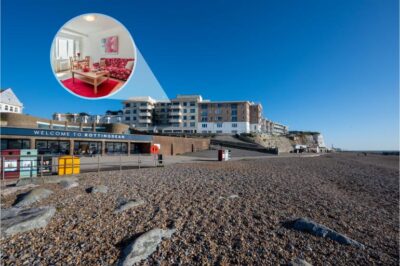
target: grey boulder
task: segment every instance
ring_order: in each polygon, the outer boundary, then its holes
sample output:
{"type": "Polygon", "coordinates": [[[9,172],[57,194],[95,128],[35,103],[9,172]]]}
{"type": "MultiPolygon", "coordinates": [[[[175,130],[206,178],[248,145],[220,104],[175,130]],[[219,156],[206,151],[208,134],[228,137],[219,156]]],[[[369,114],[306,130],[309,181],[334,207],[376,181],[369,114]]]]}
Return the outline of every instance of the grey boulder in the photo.
{"type": "Polygon", "coordinates": [[[144,200],[132,200],[130,201],[129,201],[120,205],[114,212],[117,213],[119,213],[132,208],[145,204],[144,200]]]}
{"type": "Polygon", "coordinates": [[[176,230],[174,229],[168,229],[166,230],[155,228],[143,234],[125,248],[124,248],[122,256],[117,265],[124,266],[130,266],[143,260],[147,259],[150,255],[156,251],[158,246],[161,242],[163,238],[170,238],[176,230]]]}
{"type": "Polygon", "coordinates": [[[103,185],[97,185],[99,186],[94,186],[87,189],[85,190],[89,193],[107,193],[108,191],[108,187],[103,185]]]}
{"type": "Polygon", "coordinates": [[[304,260],[300,258],[297,258],[293,260],[287,265],[292,266],[312,266],[311,264],[304,260]]]}
{"type": "Polygon", "coordinates": [[[364,245],[354,240],[323,225],[317,223],[313,221],[306,218],[300,218],[293,221],[292,224],[293,229],[300,231],[307,232],[311,234],[316,236],[330,239],[337,242],[341,244],[349,245],[357,247],[363,249],[365,248],[364,245]]]}
{"type": "Polygon", "coordinates": [[[59,185],[65,189],[69,189],[79,186],[79,185],[76,181],[68,180],[62,180],[64,181],[60,181],[59,184],[59,185]]]}
{"type": "Polygon", "coordinates": [[[3,237],[11,236],[15,234],[24,232],[39,228],[45,227],[54,215],[56,211],[55,207],[49,206],[51,207],[43,207],[23,209],[17,208],[13,208],[1,210],[1,232],[3,237]]]}
{"type": "Polygon", "coordinates": [[[36,188],[26,193],[19,194],[14,205],[16,207],[24,207],[29,205],[46,198],[52,194],[53,192],[50,190],[42,188],[36,188]]]}

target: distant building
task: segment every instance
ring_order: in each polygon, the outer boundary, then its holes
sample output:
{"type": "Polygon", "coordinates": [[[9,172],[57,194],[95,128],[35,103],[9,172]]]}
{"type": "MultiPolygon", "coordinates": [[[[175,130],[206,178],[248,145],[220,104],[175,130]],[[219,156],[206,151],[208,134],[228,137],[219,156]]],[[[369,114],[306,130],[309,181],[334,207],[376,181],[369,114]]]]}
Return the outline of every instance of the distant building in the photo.
{"type": "Polygon", "coordinates": [[[123,112],[121,110],[117,111],[107,111],[105,115],[91,115],[87,113],[83,112],[79,113],[54,113],[53,116],[53,120],[58,121],[62,121],[74,123],[97,123],[97,124],[101,123],[105,124],[122,123],[123,116],[123,112]]]}
{"type": "Polygon", "coordinates": [[[261,131],[269,134],[276,135],[284,135],[288,134],[289,130],[288,126],[283,125],[272,121],[267,119],[262,119],[261,126],[261,131]]]}
{"type": "Polygon", "coordinates": [[[23,107],[23,105],[14,93],[11,88],[6,88],[8,89],[1,90],[0,93],[0,112],[7,113],[7,112],[14,113],[22,113],[23,107]]]}

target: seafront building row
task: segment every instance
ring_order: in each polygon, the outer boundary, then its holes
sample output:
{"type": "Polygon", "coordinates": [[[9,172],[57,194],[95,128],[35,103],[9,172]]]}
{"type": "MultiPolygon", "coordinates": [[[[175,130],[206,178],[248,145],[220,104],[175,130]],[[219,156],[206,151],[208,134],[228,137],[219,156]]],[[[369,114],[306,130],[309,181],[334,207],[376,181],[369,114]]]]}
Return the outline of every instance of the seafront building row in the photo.
{"type": "Polygon", "coordinates": [[[201,95],[177,95],[177,97],[170,100],[158,101],[149,97],[134,97],[122,102],[122,110],[116,111],[108,111],[103,115],[90,115],[86,113],[67,114],[57,113],[53,114],[53,120],[62,121],[90,123],[123,123],[136,130],[148,132],[162,133],[209,134],[222,134],[259,133],[268,133],[276,135],[288,134],[288,127],[284,125],[274,122],[263,117],[263,109],[261,104],[248,101],[212,101],[203,99],[201,95]]]}

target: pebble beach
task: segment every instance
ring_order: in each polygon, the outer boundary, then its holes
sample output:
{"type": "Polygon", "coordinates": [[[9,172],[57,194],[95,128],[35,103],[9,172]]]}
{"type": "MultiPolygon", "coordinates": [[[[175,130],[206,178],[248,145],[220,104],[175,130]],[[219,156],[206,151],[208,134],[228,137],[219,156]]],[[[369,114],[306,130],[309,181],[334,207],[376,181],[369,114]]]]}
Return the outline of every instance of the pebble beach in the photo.
{"type": "MultiPolygon", "coordinates": [[[[30,207],[54,206],[57,211],[45,227],[1,238],[1,253],[3,265],[117,265],[120,260],[123,248],[146,232],[155,228],[174,231],[168,239],[164,239],[153,253],[137,265],[287,265],[299,258],[313,265],[399,265],[399,157],[368,154],[340,153],[306,158],[300,157],[252,159],[224,162],[206,162],[177,164],[156,168],[81,174],[77,176],[77,184],[67,189],[56,182],[38,186],[53,192],[49,196],[31,204],[30,207]],[[340,243],[328,238],[293,229],[286,225],[298,218],[307,218],[363,244],[363,248],[340,243]],[[89,193],[89,187],[101,186],[103,193],[89,193]],[[125,202],[130,202],[129,208],[120,208],[125,202]]],[[[32,189],[28,186],[25,190],[2,195],[1,199],[2,209],[11,208],[17,199],[17,195],[32,189]]]]}

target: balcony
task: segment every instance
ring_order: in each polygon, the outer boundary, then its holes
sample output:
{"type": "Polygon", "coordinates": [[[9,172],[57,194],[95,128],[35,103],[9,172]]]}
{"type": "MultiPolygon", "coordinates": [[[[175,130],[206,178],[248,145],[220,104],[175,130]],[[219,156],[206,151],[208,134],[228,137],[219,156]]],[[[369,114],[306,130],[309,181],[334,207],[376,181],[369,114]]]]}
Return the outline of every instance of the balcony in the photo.
{"type": "Polygon", "coordinates": [[[147,118],[139,118],[139,123],[146,124],[151,124],[152,123],[151,119],[147,118]]]}
{"type": "Polygon", "coordinates": [[[150,112],[146,110],[142,111],[142,109],[139,113],[140,116],[149,117],[153,116],[152,115],[151,112],[150,112]]]}
{"type": "Polygon", "coordinates": [[[153,106],[149,104],[147,104],[143,106],[139,106],[139,110],[152,110],[153,108],[153,106]]]}
{"type": "Polygon", "coordinates": [[[170,118],[168,121],[171,123],[181,123],[182,121],[182,119],[180,118],[170,118]]]}
{"type": "Polygon", "coordinates": [[[183,108],[181,104],[172,104],[169,106],[170,110],[177,109],[182,109],[183,108]]]}
{"type": "Polygon", "coordinates": [[[183,114],[181,110],[177,109],[173,109],[169,111],[169,115],[172,116],[181,116],[183,114]]]}

